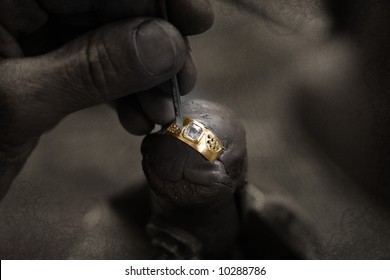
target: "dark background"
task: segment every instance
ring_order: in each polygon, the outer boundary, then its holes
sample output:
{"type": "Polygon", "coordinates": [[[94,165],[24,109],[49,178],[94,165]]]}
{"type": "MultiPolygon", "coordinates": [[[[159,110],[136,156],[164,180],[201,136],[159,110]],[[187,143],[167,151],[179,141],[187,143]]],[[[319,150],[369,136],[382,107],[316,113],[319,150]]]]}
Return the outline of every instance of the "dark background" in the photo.
{"type": "MultiPolygon", "coordinates": [[[[342,37],[332,36],[330,21],[320,3],[313,1],[280,1],[257,2],[256,9],[247,9],[221,1],[213,1],[216,20],[212,30],[190,39],[198,73],[198,85],[185,99],[200,98],[215,101],[233,109],[246,127],[249,162],[249,181],[265,194],[266,199],[286,206],[304,221],[320,242],[317,258],[377,259],[390,257],[389,213],[379,198],[358,185],[360,180],[344,168],[343,158],[365,157],[367,150],[350,135],[361,135],[361,140],[368,135],[366,130],[349,126],[350,132],[345,130],[337,119],[338,114],[344,122],[354,123],[353,118],[356,114],[369,115],[364,106],[358,107],[360,95],[355,95],[361,88],[367,86],[365,76],[356,73],[357,64],[353,47],[342,37]],[[349,154],[339,154],[317,139],[330,134],[329,144],[334,139],[342,139],[354,147],[349,154]],[[314,100],[311,109],[328,120],[335,119],[336,126],[329,125],[307,110],[307,99],[314,100]],[[335,110],[322,114],[321,110],[329,100],[335,110]]],[[[151,258],[151,249],[143,228],[149,209],[141,164],[140,144],[143,138],[129,135],[121,128],[115,112],[107,106],[99,106],[72,114],[51,131],[42,137],[38,146],[13,184],[9,193],[0,204],[0,258],[5,259],[131,258],[138,259],[151,258]]]]}

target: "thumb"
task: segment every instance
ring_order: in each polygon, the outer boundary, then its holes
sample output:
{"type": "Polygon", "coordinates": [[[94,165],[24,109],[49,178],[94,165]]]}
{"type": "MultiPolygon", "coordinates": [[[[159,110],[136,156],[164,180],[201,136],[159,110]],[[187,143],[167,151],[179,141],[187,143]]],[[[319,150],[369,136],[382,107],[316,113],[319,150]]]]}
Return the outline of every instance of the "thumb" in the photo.
{"type": "Polygon", "coordinates": [[[118,98],[125,95],[151,88],[167,80],[182,68],[187,57],[187,47],[180,33],[171,25],[163,20],[148,18],[137,18],[132,20],[108,25],[84,35],[53,52],[40,56],[28,58],[6,59],[0,62],[0,93],[5,94],[9,102],[27,117],[38,117],[36,113],[45,112],[44,117],[47,120],[51,118],[61,118],[65,115],[84,108],[118,98]]]}

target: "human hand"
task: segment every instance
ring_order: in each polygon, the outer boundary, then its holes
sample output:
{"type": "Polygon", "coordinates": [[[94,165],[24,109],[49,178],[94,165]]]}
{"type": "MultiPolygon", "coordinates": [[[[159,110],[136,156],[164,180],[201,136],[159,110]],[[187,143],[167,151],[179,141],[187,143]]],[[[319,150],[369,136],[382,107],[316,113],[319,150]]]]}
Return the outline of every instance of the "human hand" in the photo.
{"type": "Polygon", "coordinates": [[[49,130],[68,114],[87,107],[121,98],[117,103],[118,114],[121,122],[128,131],[137,134],[148,133],[155,124],[165,124],[173,119],[173,111],[170,96],[164,92],[164,84],[175,74],[179,72],[179,81],[182,92],[186,93],[192,89],[196,78],[196,74],[186,42],[182,35],[190,35],[202,32],[209,28],[212,23],[213,18],[208,1],[191,1],[175,0],[167,1],[167,7],[172,25],[163,20],[151,17],[160,15],[159,1],[119,1],[114,5],[108,0],[84,1],[40,1],[40,5],[30,1],[19,0],[15,1],[0,1],[0,53],[3,57],[0,61],[0,165],[1,169],[0,196],[2,187],[11,183],[3,177],[13,178],[35,145],[41,134],[49,130]],[[11,165],[16,165],[11,174],[5,175],[11,165]],[[22,53],[36,55],[31,57],[24,57],[22,53]],[[87,33],[80,34],[80,30],[87,33]]]}

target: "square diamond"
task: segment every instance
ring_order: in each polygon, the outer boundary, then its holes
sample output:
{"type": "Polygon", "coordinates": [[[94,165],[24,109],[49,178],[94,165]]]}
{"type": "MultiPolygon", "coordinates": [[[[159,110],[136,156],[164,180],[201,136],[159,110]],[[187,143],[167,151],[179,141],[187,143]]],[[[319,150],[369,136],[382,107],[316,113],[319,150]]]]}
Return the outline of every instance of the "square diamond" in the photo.
{"type": "Polygon", "coordinates": [[[192,123],[186,128],[184,132],[184,136],[190,140],[194,141],[198,140],[202,133],[202,128],[196,124],[194,123],[192,123]]]}

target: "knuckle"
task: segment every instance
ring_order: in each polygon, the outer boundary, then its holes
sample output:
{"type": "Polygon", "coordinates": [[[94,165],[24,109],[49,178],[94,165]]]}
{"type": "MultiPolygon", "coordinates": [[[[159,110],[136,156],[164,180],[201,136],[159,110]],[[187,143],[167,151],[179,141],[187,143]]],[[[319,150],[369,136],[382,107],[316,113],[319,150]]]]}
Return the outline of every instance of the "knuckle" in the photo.
{"type": "Polygon", "coordinates": [[[82,79],[82,84],[84,85],[86,98],[88,99],[88,103],[94,104],[98,104],[112,99],[114,95],[113,87],[117,78],[117,69],[114,63],[113,58],[103,41],[96,44],[88,44],[81,58],[86,62],[79,65],[82,65],[80,78],[82,79]]]}

